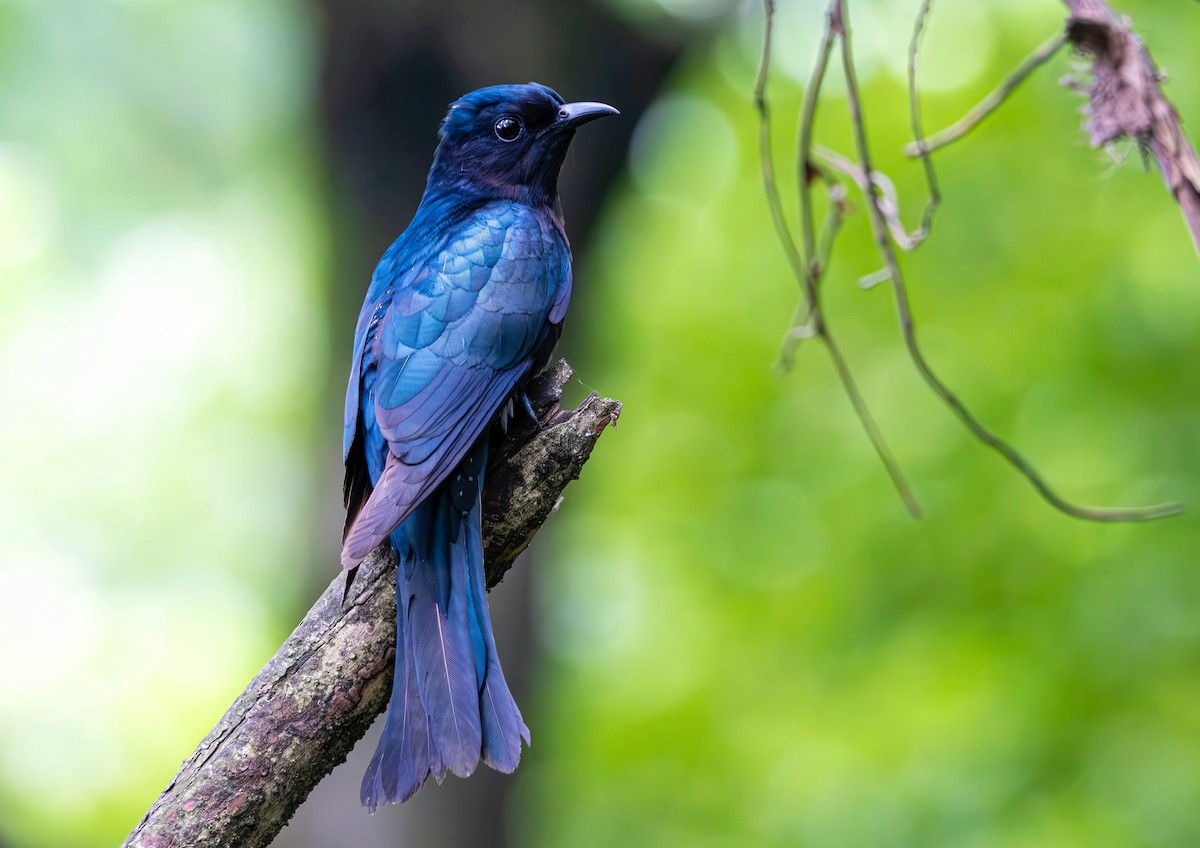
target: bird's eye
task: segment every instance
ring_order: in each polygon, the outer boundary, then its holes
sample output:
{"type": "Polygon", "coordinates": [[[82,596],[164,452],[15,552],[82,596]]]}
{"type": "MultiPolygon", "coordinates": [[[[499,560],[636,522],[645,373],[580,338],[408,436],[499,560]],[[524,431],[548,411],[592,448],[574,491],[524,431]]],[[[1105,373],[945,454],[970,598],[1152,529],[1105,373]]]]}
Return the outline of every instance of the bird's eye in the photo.
{"type": "Polygon", "coordinates": [[[501,140],[507,142],[511,142],[520,137],[523,128],[520,120],[512,116],[505,116],[498,119],[494,126],[495,135],[501,140]]]}

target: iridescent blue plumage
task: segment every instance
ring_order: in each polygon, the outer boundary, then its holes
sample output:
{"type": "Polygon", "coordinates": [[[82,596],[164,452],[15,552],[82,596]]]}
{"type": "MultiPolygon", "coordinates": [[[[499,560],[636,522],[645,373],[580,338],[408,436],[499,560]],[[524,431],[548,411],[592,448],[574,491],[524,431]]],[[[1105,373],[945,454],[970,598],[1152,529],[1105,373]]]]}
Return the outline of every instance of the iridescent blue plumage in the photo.
{"type": "Polygon", "coordinates": [[[482,761],[500,771],[513,771],[530,736],[500,670],[486,602],[480,526],[480,507],[489,429],[502,409],[546,361],[558,337],[571,291],[570,255],[557,200],[557,175],[576,125],[616,111],[595,103],[566,104],[552,89],[534,84],[479,89],[453,104],[443,126],[426,190],[411,224],[383,256],[373,276],[357,326],[345,415],[347,525],[341,561],[352,570],[373,548],[389,539],[397,553],[397,652],[392,699],[383,736],[363,782],[362,800],[369,807],[410,798],[430,774],[440,780],[448,771],[465,777],[482,761]]]}

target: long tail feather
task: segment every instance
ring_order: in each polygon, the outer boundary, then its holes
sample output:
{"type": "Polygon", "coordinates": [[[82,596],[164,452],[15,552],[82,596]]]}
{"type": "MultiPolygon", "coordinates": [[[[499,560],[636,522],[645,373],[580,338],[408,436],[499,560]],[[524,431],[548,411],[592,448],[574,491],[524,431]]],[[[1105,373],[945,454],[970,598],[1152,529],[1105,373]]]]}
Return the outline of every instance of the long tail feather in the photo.
{"type": "MultiPolygon", "coordinates": [[[[519,764],[522,738],[528,744],[530,740],[529,731],[505,681],[499,662],[487,605],[483,568],[472,570],[469,587],[472,634],[478,634],[485,660],[482,669],[476,670],[481,681],[480,702],[483,743],[482,757],[488,767],[510,774],[519,764]]],[[[467,536],[474,560],[482,563],[482,545],[480,529],[480,511],[477,507],[470,516],[471,527],[467,536]]],[[[480,653],[477,649],[476,662],[480,661],[480,653]]]]}
{"type": "MultiPolygon", "coordinates": [[[[416,793],[430,773],[431,767],[429,747],[428,720],[419,697],[414,665],[411,661],[411,627],[405,625],[407,604],[399,604],[397,618],[397,643],[406,646],[396,654],[396,668],[392,692],[391,707],[386,718],[383,735],[365,774],[360,795],[362,803],[372,811],[382,802],[402,802],[416,793]]],[[[398,600],[404,597],[398,585],[398,600]]]]}
{"type": "Polygon", "coordinates": [[[440,756],[442,768],[434,770],[434,777],[441,780],[447,770],[461,777],[469,776],[475,769],[482,745],[475,672],[468,628],[465,590],[451,583],[448,606],[443,607],[437,600],[426,570],[418,568],[413,581],[414,596],[412,610],[413,637],[412,658],[416,665],[418,690],[428,718],[432,743],[440,756]]]}
{"type": "Polygon", "coordinates": [[[416,793],[430,775],[440,781],[448,772],[467,777],[482,760],[497,771],[512,772],[519,762],[522,739],[529,742],[529,734],[500,669],[486,601],[482,552],[480,497],[486,460],[486,437],[479,441],[451,476],[390,536],[397,551],[397,647],[392,698],[382,738],[364,777],[360,798],[372,811],[379,803],[402,802],[416,793]]]}

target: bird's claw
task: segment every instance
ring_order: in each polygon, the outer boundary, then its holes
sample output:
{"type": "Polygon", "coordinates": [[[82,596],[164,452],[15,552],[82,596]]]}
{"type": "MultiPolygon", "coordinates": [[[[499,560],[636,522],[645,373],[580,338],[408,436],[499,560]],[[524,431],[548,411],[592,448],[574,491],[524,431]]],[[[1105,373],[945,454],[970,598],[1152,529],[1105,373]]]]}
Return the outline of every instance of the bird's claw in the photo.
{"type": "Polygon", "coordinates": [[[527,392],[521,390],[520,397],[522,406],[528,415],[534,426],[535,431],[539,432],[545,428],[535,411],[530,398],[527,392]]]}

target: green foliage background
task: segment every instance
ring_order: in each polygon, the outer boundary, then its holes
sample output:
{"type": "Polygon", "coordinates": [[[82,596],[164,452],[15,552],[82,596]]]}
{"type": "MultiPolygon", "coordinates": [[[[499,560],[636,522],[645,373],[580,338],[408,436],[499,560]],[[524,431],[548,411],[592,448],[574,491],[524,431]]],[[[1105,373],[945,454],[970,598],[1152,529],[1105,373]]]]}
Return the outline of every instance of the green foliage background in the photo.
{"type": "MultiPolygon", "coordinates": [[[[750,93],[762,22],[751,6],[693,45],[659,104],[645,117],[578,284],[571,321],[577,371],[588,385],[624,400],[627,410],[555,517],[539,574],[541,671],[525,711],[538,739],[517,777],[516,842],[543,846],[1184,846],[1200,844],[1200,451],[1200,263],[1158,176],[1089,150],[1079,129],[1081,100],[1055,83],[1073,64],[1060,56],[975,135],[937,157],[946,200],[930,241],[904,260],[928,356],[983,420],[1024,449],[1065,495],[1087,502],[1128,505],[1182,499],[1193,511],[1150,526],[1092,526],[1056,514],[933,399],[905,360],[887,290],[858,291],[854,281],[877,268],[860,202],[838,247],[828,285],[828,313],[883,429],[924,504],[926,520],[909,519],[859,428],[821,348],[809,344],[788,376],[771,370],[799,289],[790,280],[762,201],[750,93]]],[[[320,314],[326,258],[310,104],[312,23],[294,3],[5,3],[0,14],[0,382],[0,669],[0,838],[23,847],[116,842],[286,631],[305,602],[297,565],[312,553],[311,512],[338,494],[314,490],[329,447],[313,436],[327,423],[312,376],[328,355],[320,314]]],[[[928,38],[926,124],[935,129],[956,118],[1061,21],[1055,2],[939,5],[928,38]]],[[[874,147],[915,221],[923,199],[919,170],[898,154],[908,136],[902,55],[916,2],[851,3],[874,147]]],[[[1200,71],[1191,60],[1200,9],[1191,3],[1121,0],[1170,77],[1169,91],[1191,127],[1200,122],[1200,71]]],[[[821,3],[783,3],[779,67],[772,84],[780,165],[790,158],[800,86],[814,50],[821,3]]],[[[822,108],[821,143],[852,150],[837,85],[822,108]]]]}
{"type": "MultiPolygon", "coordinates": [[[[1200,635],[1197,519],[1192,515],[1148,526],[1095,526],[1060,516],[958,426],[907,365],[887,290],[857,291],[855,279],[878,268],[862,209],[839,245],[828,285],[828,312],[883,428],[926,507],[926,521],[909,520],[860,430],[822,349],[810,344],[786,378],[771,371],[795,296],[762,201],[750,91],[756,26],[695,50],[634,144],[631,178],[607,212],[601,250],[580,286],[588,349],[578,368],[589,383],[626,401],[626,413],[558,517],[559,559],[544,588],[543,619],[554,671],[543,675],[550,754],[534,763],[521,788],[531,845],[1185,846],[1200,843],[1200,635]]],[[[1121,168],[1085,148],[1075,96],[1054,84],[1071,63],[1060,59],[969,140],[937,157],[946,198],[931,240],[905,262],[928,355],[984,420],[1022,446],[1063,491],[1085,502],[1142,504],[1176,498],[1196,504],[1200,272],[1185,229],[1157,176],[1142,174],[1135,152],[1121,168]]],[[[946,125],[1057,24],[1055,5],[1026,3],[1003,12],[944,3],[934,14],[926,63],[935,80],[977,67],[970,84],[927,97],[927,125],[946,125]]],[[[864,87],[873,144],[915,222],[922,200],[919,171],[896,154],[908,136],[903,56],[914,4],[854,4],[858,47],[872,73],[864,87]]],[[[1169,89],[1187,116],[1200,104],[1185,47],[1200,20],[1194,9],[1125,3],[1174,80],[1169,89]]],[[[781,68],[808,69],[820,13],[783,4],[781,68]]],[[[772,85],[780,160],[793,151],[799,87],[778,75],[772,85]]],[[[822,111],[822,143],[851,152],[843,102],[832,97],[822,111]]]]}

